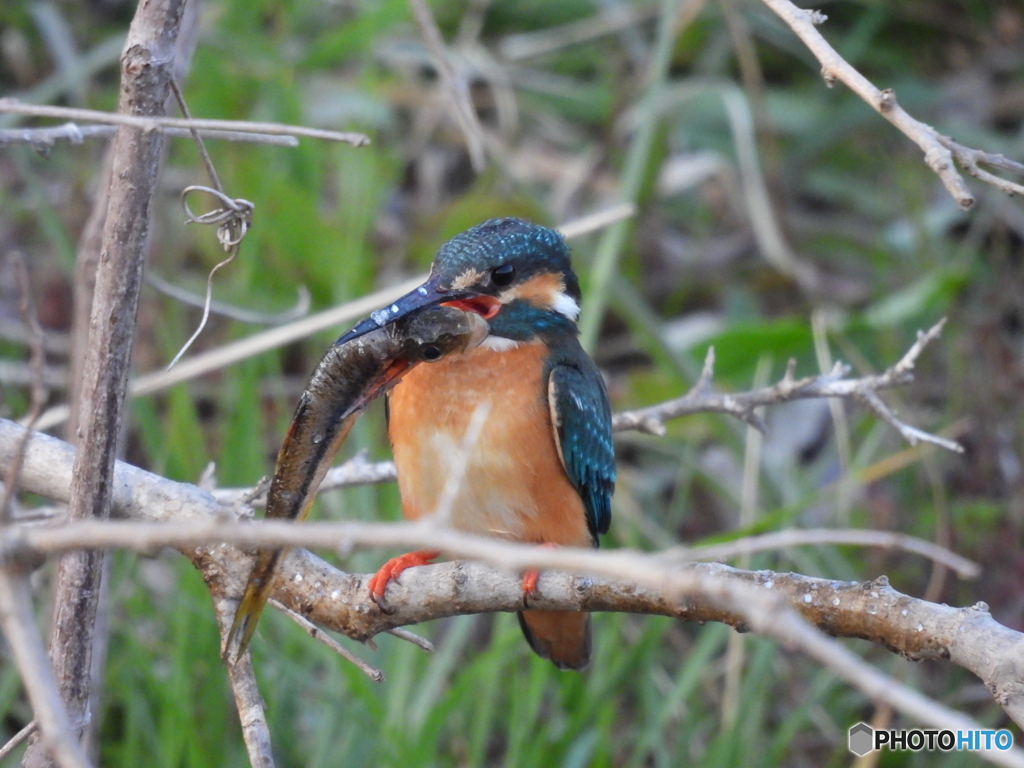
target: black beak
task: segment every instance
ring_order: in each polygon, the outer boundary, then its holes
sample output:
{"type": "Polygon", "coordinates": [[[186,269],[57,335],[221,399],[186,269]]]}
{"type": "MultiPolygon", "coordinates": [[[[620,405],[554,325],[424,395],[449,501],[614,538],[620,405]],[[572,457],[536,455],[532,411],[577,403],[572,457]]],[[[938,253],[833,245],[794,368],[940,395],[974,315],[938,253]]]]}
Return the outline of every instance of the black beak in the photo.
{"type": "Polygon", "coordinates": [[[390,305],[371,313],[369,317],[356,325],[336,340],[335,345],[342,344],[385,326],[421,309],[442,304],[450,304],[466,311],[473,311],[487,318],[492,317],[500,305],[496,299],[473,291],[462,290],[454,291],[444,286],[440,278],[432,275],[422,285],[399,298],[390,305]]]}

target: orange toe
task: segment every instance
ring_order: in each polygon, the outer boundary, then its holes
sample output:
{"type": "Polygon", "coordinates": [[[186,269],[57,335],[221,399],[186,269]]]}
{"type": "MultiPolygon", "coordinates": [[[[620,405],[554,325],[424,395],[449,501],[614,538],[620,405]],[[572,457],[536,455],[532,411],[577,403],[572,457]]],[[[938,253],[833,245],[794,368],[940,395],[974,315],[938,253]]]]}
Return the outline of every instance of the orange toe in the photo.
{"type": "Polygon", "coordinates": [[[386,562],[369,581],[368,587],[371,598],[382,610],[386,610],[386,603],[384,599],[386,589],[389,582],[398,578],[401,573],[408,568],[431,564],[433,560],[440,556],[440,552],[431,550],[422,550],[407,553],[386,562]]]}
{"type": "Polygon", "coordinates": [[[522,581],[522,589],[524,602],[536,591],[540,573],[535,569],[529,569],[524,575],[522,581]]]}
{"type": "MultiPolygon", "coordinates": [[[[538,569],[531,569],[525,572],[522,581],[522,597],[524,606],[528,606],[529,598],[536,592],[540,573],[538,569]]],[[[549,543],[543,543],[537,546],[549,549],[558,545],[549,543]]]]}

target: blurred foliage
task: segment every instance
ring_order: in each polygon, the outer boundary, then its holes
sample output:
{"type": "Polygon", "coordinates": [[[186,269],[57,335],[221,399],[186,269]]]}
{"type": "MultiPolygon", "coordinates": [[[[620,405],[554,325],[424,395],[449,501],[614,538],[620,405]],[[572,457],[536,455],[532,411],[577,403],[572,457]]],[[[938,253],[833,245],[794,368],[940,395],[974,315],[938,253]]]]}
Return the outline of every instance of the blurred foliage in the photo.
{"type": "MultiPolygon", "coordinates": [[[[987,565],[979,583],[963,584],[910,556],[841,547],[763,554],[752,565],[850,580],[888,573],[896,589],[957,605],[987,600],[999,621],[1023,628],[1021,530],[1024,520],[1021,347],[1024,340],[1024,216],[1020,204],[971,182],[979,201],[970,214],[958,211],[913,146],[842,86],[826,88],[808,51],[765,7],[753,0],[710,1],[677,36],[665,83],[647,77],[662,6],[616,0],[506,0],[435,3],[435,11],[492,139],[491,168],[475,179],[450,109],[403,0],[206,0],[201,5],[197,47],[183,91],[196,116],[277,121],[368,132],[374,143],[363,150],[305,140],[297,150],[209,141],[209,148],[228,193],[254,201],[257,219],[237,262],[217,275],[218,299],[271,312],[287,307],[304,285],[320,310],[421,270],[441,241],[491,215],[520,215],[554,225],[618,201],[623,166],[641,121],[656,120],[639,187],[640,212],[630,225],[597,354],[618,408],[672,398],[692,384],[708,345],[715,346],[719,387],[748,388],[761,358],[778,378],[792,356],[802,376],[819,370],[811,317],[818,316],[830,353],[863,373],[890,365],[911,345],[916,331],[948,315],[946,336],[921,359],[918,384],[886,396],[909,422],[928,430],[952,429],[968,450],[963,457],[908,449],[894,432],[857,408],[845,408],[850,443],[839,450],[826,403],[799,403],[769,413],[756,523],[740,530],[738,512],[746,427],[716,416],[693,417],[670,425],[668,438],[621,434],[614,526],[603,545],[651,548],[792,526],[869,526],[938,539],[987,565]],[[742,181],[761,176],[793,252],[820,278],[814,292],[803,289],[764,260],[749,222],[742,181]],[[623,7],[636,12],[636,23],[573,42],[579,27],[623,7]],[[728,103],[746,109],[755,131],[743,134],[728,103]]],[[[254,645],[255,662],[281,766],[708,766],[847,765],[846,728],[875,714],[871,703],[810,662],[757,637],[746,638],[737,710],[722,712],[729,629],[634,616],[597,615],[594,662],[586,674],[561,673],[529,653],[512,616],[464,617],[421,628],[439,647],[432,657],[388,635],[361,652],[388,675],[378,686],[276,614],[266,616],[254,645]]],[[[99,725],[102,765],[191,767],[247,765],[227,680],[219,665],[215,624],[201,581],[180,556],[115,556],[110,587],[111,633],[99,725]]],[[[962,142],[1020,159],[1024,152],[1024,13],[1018,3],[975,0],[851,0],[823,3],[826,38],[880,87],[894,87],[906,109],[962,142]]],[[[296,397],[332,334],[328,332],[132,404],[127,459],[175,479],[195,481],[212,460],[223,485],[250,485],[269,470],[296,397]]],[[[54,340],[68,339],[75,245],[95,195],[105,147],[94,141],[37,155],[25,147],[0,146],[0,255],[17,250],[29,255],[40,318],[54,340]]],[[[0,3],[0,95],[105,109],[117,104],[117,51],[135,7],[123,0],[0,3]]],[[[212,232],[183,227],[177,191],[206,179],[190,142],[170,144],[149,269],[199,294],[208,269],[222,257],[212,232]]],[[[992,726],[1008,724],[977,680],[946,664],[911,665],[879,648],[850,643],[883,669],[992,726]]],[[[191,333],[199,315],[148,288],[141,309],[135,361],[140,372],[162,367],[191,333]]],[[[395,519],[399,514],[394,486],[326,493],[314,515],[395,519]]],[[[0,260],[0,361],[24,371],[12,266],[0,260]]],[[[11,663],[0,664],[0,741],[31,718],[11,663]]],[[[387,457],[381,415],[374,411],[358,425],[345,449],[387,457]]],[[[254,332],[239,322],[216,319],[198,341],[196,352],[254,332]]],[[[973,765],[971,755],[886,755],[885,766],[973,765]]],[[[1,415],[20,415],[26,406],[24,387],[3,379],[1,415]]],[[[577,268],[586,278],[601,234],[573,242],[577,268]]],[[[355,553],[341,567],[372,571],[386,553],[355,553]]],[[[48,362],[66,371],[58,343],[48,362]]],[[[38,581],[43,605],[51,570],[38,581]]]]}

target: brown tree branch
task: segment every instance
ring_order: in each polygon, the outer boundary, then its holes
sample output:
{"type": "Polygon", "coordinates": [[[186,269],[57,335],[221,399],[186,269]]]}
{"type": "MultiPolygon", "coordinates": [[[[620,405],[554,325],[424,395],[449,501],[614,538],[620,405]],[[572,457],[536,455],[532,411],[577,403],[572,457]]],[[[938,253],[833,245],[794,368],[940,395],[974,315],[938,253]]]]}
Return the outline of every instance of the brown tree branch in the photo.
{"type": "MultiPolygon", "coordinates": [[[[995,622],[982,604],[964,610],[931,604],[898,593],[881,580],[862,585],[767,572],[749,573],[714,564],[671,565],[651,554],[528,547],[411,524],[230,523],[230,511],[196,486],[172,482],[119,462],[114,503],[119,516],[170,523],[158,527],[141,523],[81,523],[72,528],[16,528],[0,541],[0,558],[17,559],[31,552],[119,543],[149,550],[159,541],[179,546],[201,570],[221,610],[234,602],[248,573],[250,560],[244,553],[221,542],[299,546],[310,543],[346,551],[354,547],[435,547],[451,556],[484,559],[502,570],[464,562],[414,569],[388,590],[395,613],[387,616],[374,608],[366,595],[367,576],[344,574],[308,552],[295,550],[284,563],[275,599],[319,625],[362,640],[396,626],[462,613],[520,610],[522,598],[520,572],[528,567],[591,574],[585,578],[544,573],[534,607],[655,613],[691,620],[723,621],[764,633],[822,660],[838,660],[832,668],[866,693],[936,727],[974,728],[966,719],[899,686],[844,649],[804,630],[800,615],[834,636],[864,637],[913,659],[947,659],[979,675],[1014,720],[1024,724],[1024,693],[1017,681],[1024,678],[1024,636],[995,622]]],[[[22,479],[27,490],[60,499],[70,483],[73,448],[38,433],[28,442],[22,479]]],[[[18,426],[0,420],[0,467],[9,460],[10,446],[22,432],[18,426]]]]}
{"type": "MultiPolygon", "coordinates": [[[[90,323],[89,346],[84,362],[81,396],[79,446],[70,490],[69,520],[103,519],[108,516],[114,463],[130,363],[149,224],[151,202],[155,194],[163,146],[163,135],[122,125],[111,148],[111,180],[90,323]]],[[[101,583],[103,552],[82,550],[62,557],[58,572],[50,650],[60,691],[80,737],[88,719],[94,628],[101,583]]],[[[163,114],[185,0],[143,0],[132,22],[121,59],[121,92],[119,111],[122,115],[159,116],[163,114]]],[[[22,764],[30,768],[50,763],[39,742],[32,742],[22,764]]]]}

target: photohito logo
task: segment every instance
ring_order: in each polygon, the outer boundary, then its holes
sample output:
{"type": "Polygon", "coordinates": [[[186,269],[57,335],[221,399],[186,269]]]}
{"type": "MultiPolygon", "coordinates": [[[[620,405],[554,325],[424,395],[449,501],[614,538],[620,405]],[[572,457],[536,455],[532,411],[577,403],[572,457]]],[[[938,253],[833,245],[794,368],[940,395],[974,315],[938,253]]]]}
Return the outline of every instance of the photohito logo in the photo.
{"type": "Polygon", "coordinates": [[[984,750],[997,749],[1002,751],[1009,750],[1013,744],[1013,734],[1007,730],[978,730],[960,731],[928,729],[898,730],[876,730],[867,724],[860,721],[848,730],[848,745],[849,751],[861,757],[872,751],[887,748],[891,750],[912,751],[923,751],[984,750]]]}

